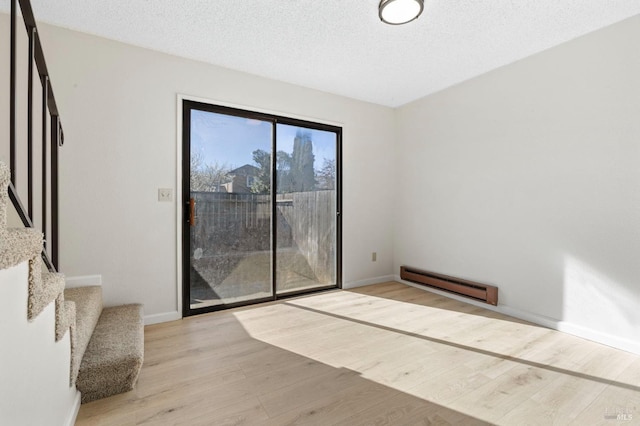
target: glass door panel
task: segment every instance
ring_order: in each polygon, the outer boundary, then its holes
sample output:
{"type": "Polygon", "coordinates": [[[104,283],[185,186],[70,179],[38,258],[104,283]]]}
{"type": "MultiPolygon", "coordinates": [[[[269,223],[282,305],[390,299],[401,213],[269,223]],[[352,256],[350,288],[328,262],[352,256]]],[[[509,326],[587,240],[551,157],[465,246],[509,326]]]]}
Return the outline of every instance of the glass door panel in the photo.
{"type": "Polygon", "coordinates": [[[183,315],[188,315],[269,300],[313,290],[339,287],[341,271],[340,254],[340,157],[341,129],[337,127],[184,100],[183,105],[183,185],[184,224],[182,229],[183,265],[183,315]]]}
{"type": "Polygon", "coordinates": [[[225,305],[235,305],[273,297],[272,286],[272,268],[271,219],[272,215],[271,174],[271,158],[273,135],[273,122],[197,109],[189,109],[189,208],[189,286],[188,290],[189,310],[225,305]]]}
{"type": "Polygon", "coordinates": [[[336,132],[315,129],[280,123],[276,125],[276,219],[276,294],[284,294],[337,285],[337,190],[336,171],[338,136],[336,132]]]}

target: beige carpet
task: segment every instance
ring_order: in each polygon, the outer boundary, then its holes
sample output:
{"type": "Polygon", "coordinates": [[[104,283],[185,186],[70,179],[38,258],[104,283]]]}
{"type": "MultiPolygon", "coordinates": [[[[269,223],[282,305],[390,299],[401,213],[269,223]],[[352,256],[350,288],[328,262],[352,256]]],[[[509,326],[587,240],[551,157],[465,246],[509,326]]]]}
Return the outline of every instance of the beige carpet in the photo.
{"type": "Polygon", "coordinates": [[[76,384],[82,395],[82,404],[92,401],[131,390],[137,381],[143,362],[144,346],[142,305],[136,304],[131,304],[106,308],[103,310],[83,358],[76,384]]]}

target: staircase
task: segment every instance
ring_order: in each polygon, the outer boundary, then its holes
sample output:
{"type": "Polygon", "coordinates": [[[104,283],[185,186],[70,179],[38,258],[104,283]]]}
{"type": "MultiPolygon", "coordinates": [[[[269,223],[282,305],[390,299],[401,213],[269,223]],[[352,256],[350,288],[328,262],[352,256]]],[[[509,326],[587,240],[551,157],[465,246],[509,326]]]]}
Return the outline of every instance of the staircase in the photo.
{"type": "Polygon", "coordinates": [[[72,377],[76,372],[75,368],[79,368],[75,384],[82,396],[82,403],[88,402],[132,390],[137,380],[143,361],[143,334],[142,305],[136,304],[123,305],[103,308],[101,286],[91,286],[64,290],[64,298],[74,302],[76,306],[76,343],[72,351],[72,377]]]}
{"type": "MultiPolygon", "coordinates": [[[[9,168],[0,161],[0,272],[28,263],[28,284],[19,282],[2,282],[3,285],[19,286],[28,285],[25,317],[32,322],[52,304],[55,310],[55,337],[56,343],[64,339],[68,329],[70,334],[70,366],[68,374],[70,388],[76,387],[81,394],[82,403],[88,402],[131,390],[136,383],[143,361],[143,336],[142,305],[136,304],[108,307],[103,307],[101,287],[96,286],[65,289],[64,275],[47,271],[42,264],[43,237],[39,230],[31,228],[7,228],[8,187],[10,179],[9,168]]],[[[14,304],[24,303],[16,300],[14,304]]]]}

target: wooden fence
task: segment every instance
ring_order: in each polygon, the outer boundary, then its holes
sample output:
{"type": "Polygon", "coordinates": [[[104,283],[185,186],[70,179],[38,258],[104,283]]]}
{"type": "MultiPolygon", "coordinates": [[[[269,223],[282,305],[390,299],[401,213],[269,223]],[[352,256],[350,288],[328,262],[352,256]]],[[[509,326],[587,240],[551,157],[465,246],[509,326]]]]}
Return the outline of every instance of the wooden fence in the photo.
{"type": "MultiPolygon", "coordinates": [[[[303,192],[277,195],[277,210],[290,229],[292,240],[298,250],[306,259],[318,282],[324,284],[330,284],[335,283],[336,259],[336,194],[334,190],[303,192]]],[[[277,239],[280,241],[280,234],[277,239]]]]}
{"type": "Polygon", "coordinates": [[[205,257],[235,252],[250,252],[270,250],[270,231],[271,203],[269,195],[211,192],[191,192],[196,204],[196,225],[192,227],[191,240],[192,248],[202,248],[205,257]]]}

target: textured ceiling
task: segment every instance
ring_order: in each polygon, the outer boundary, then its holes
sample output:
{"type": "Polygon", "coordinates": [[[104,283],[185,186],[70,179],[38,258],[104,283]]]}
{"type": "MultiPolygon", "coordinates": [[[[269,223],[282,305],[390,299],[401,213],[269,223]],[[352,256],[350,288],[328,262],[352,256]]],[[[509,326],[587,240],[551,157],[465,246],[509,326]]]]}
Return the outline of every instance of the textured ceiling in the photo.
{"type": "MultiPolygon", "coordinates": [[[[34,12],[38,20],[128,43],[274,79],[388,106],[398,106],[574,38],[640,13],[640,0],[425,0],[425,12],[419,19],[403,26],[389,26],[380,22],[377,15],[377,0],[32,0],[34,12]]],[[[0,10],[8,11],[9,0],[0,0],[0,10]]]]}

